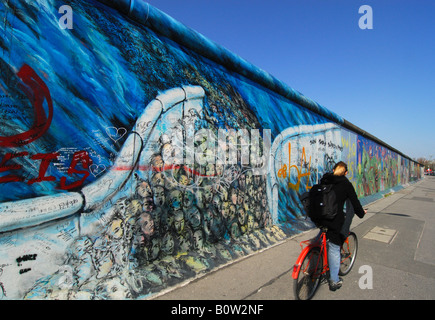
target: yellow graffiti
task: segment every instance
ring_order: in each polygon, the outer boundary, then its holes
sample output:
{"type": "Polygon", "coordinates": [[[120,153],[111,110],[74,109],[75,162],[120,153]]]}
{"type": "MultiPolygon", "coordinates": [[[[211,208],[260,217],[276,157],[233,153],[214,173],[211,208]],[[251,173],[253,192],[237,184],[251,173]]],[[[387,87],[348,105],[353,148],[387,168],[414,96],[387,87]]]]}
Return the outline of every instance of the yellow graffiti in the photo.
{"type": "Polygon", "coordinates": [[[287,166],[284,164],[278,172],[278,177],[282,178],[286,178],[287,176],[287,166]]]}
{"type": "MultiPolygon", "coordinates": [[[[348,170],[348,174],[347,176],[349,180],[353,183],[355,164],[354,159],[356,159],[356,146],[355,142],[350,142],[350,138],[349,140],[344,137],[341,137],[341,140],[343,149],[347,149],[347,155],[345,159],[343,161],[347,162],[348,170]]],[[[358,168],[358,173],[360,170],[360,168],[358,168]]]]}
{"type": "Polygon", "coordinates": [[[290,173],[292,168],[295,168],[297,172],[297,183],[293,184],[295,183],[288,182],[288,187],[296,191],[298,191],[300,186],[301,180],[304,177],[308,177],[307,180],[306,187],[305,185],[306,190],[310,190],[311,186],[308,186],[309,182],[309,178],[311,173],[310,171],[311,163],[311,157],[310,155],[308,169],[305,173],[302,173],[303,165],[305,162],[306,164],[306,158],[305,147],[302,148],[302,153],[301,158],[300,169],[299,167],[295,165],[291,165],[291,143],[288,144],[289,163],[289,167],[285,164],[282,165],[277,174],[279,178],[286,178],[288,174],[289,180],[290,178],[290,173]]]}

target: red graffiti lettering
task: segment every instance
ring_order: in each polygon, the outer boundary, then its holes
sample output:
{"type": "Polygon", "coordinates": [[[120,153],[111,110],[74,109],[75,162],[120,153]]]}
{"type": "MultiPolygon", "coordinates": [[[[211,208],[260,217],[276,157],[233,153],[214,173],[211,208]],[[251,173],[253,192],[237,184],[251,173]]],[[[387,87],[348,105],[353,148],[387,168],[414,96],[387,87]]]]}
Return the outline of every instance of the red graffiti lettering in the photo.
{"type": "Polygon", "coordinates": [[[92,159],[89,156],[88,152],[84,151],[80,151],[74,153],[70,166],[68,170],[68,175],[77,174],[82,174],[83,176],[81,180],[72,183],[68,185],[66,183],[66,177],[62,177],[60,181],[60,189],[69,190],[81,186],[86,179],[90,173],[84,170],[76,170],[76,166],[80,161],[83,168],[87,170],[92,163],[92,159]]]}
{"type": "Polygon", "coordinates": [[[29,130],[13,136],[5,137],[0,137],[0,147],[17,147],[28,144],[39,138],[49,129],[53,116],[53,106],[49,90],[45,83],[43,81],[31,67],[25,64],[19,71],[17,75],[22,81],[20,88],[25,94],[34,107],[34,121],[33,125],[29,130]],[[46,100],[48,109],[48,117],[47,117],[43,106],[44,100],[46,100]]]}
{"type": "MultiPolygon", "coordinates": [[[[27,156],[29,152],[21,152],[19,153],[14,153],[16,154],[8,153],[6,154],[3,159],[0,163],[0,172],[4,172],[10,170],[18,170],[22,168],[22,166],[18,164],[12,164],[6,165],[7,162],[12,159],[20,157],[27,156]]],[[[1,177],[0,178],[0,183],[15,182],[23,181],[25,179],[24,178],[17,175],[11,174],[1,177]]]]}
{"type": "MultiPolygon", "coordinates": [[[[45,83],[31,67],[26,64],[22,66],[17,75],[20,80],[19,87],[32,104],[34,113],[34,121],[32,127],[26,131],[12,136],[4,137],[0,136],[0,147],[18,147],[29,144],[42,136],[50,127],[53,116],[53,105],[49,89],[45,83]],[[45,100],[48,116],[44,107],[45,100]]],[[[72,161],[68,170],[68,175],[79,174],[84,176],[79,180],[67,184],[65,176],[60,179],[59,189],[68,190],[81,186],[89,175],[88,171],[75,169],[80,162],[84,169],[88,169],[92,161],[86,151],[79,151],[74,153],[72,161]]],[[[29,185],[46,181],[55,181],[56,177],[52,175],[46,175],[51,162],[57,159],[59,154],[55,152],[51,153],[40,153],[29,157],[33,160],[40,160],[38,176],[27,181],[29,185]]],[[[7,153],[0,162],[0,173],[12,170],[16,171],[21,169],[22,165],[15,163],[10,164],[11,159],[28,156],[28,152],[20,152],[18,153],[7,153]]],[[[15,174],[8,174],[0,178],[0,183],[23,182],[25,177],[15,174]]]]}
{"type": "Polygon", "coordinates": [[[36,160],[42,160],[39,169],[39,174],[37,178],[30,179],[27,183],[30,185],[36,182],[49,181],[54,181],[57,179],[53,176],[45,176],[45,174],[51,161],[57,158],[59,154],[57,153],[49,153],[47,154],[37,154],[30,157],[31,159],[36,160]]]}
{"type": "MultiPolygon", "coordinates": [[[[60,177],[59,189],[68,190],[79,187],[81,186],[90,174],[88,171],[75,169],[79,163],[80,163],[84,169],[88,169],[92,162],[92,160],[89,156],[88,152],[84,151],[76,151],[74,154],[70,165],[67,172],[70,176],[73,174],[80,174],[84,176],[80,180],[72,182],[68,184],[66,182],[66,177],[60,177]]],[[[27,184],[31,185],[35,183],[39,183],[45,181],[56,181],[55,177],[51,175],[46,175],[49,167],[52,161],[57,159],[59,153],[54,152],[45,154],[41,153],[30,156],[29,158],[33,160],[40,160],[38,176],[27,181],[27,184]]],[[[18,153],[7,153],[0,162],[0,173],[12,170],[16,171],[21,169],[22,165],[15,163],[9,163],[12,159],[22,157],[28,156],[28,152],[22,152],[18,153]]],[[[20,182],[24,182],[25,177],[15,174],[9,174],[4,176],[0,177],[0,183],[20,182]]]]}

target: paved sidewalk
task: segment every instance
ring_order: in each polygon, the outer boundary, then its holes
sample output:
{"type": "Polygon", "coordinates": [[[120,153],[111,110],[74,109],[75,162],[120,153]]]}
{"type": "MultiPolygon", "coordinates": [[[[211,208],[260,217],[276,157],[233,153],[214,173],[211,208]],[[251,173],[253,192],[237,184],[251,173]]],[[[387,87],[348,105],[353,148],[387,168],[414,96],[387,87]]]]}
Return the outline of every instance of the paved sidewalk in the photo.
{"type": "MultiPolygon", "coordinates": [[[[321,285],[314,298],[316,300],[336,300],[342,299],[365,300],[393,300],[397,299],[412,300],[435,300],[435,251],[433,247],[435,240],[435,177],[426,176],[423,180],[391,195],[366,206],[368,212],[365,219],[353,218],[352,230],[357,234],[359,242],[359,250],[356,262],[350,274],[343,278],[343,287],[335,292],[329,291],[328,285],[321,285]]],[[[191,282],[170,290],[153,299],[158,300],[293,300],[293,281],[291,277],[292,267],[300,252],[299,242],[317,235],[317,230],[311,230],[288,240],[278,245],[231,264],[191,282]]]]}

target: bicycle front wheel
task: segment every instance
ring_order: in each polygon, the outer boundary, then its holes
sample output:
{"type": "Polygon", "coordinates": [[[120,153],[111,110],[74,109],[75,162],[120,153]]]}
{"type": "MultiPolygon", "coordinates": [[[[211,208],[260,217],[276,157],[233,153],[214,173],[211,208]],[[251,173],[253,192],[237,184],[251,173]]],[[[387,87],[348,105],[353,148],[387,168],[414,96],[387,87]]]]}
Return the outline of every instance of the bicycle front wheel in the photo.
{"type": "Polygon", "coordinates": [[[357,255],[358,247],[358,241],[355,233],[351,232],[350,233],[348,237],[343,244],[341,248],[341,262],[340,266],[339,275],[343,276],[348,274],[351,270],[355,262],[355,260],[357,255]]]}
{"type": "Polygon", "coordinates": [[[313,247],[307,254],[303,260],[301,266],[300,270],[296,279],[294,279],[294,284],[293,286],[295,298],[298,300],[307,300],[311,299],[314,295],[320,283],[323,267],[323,259],[320,253],[320,249],[317,247],[313,247]]]}

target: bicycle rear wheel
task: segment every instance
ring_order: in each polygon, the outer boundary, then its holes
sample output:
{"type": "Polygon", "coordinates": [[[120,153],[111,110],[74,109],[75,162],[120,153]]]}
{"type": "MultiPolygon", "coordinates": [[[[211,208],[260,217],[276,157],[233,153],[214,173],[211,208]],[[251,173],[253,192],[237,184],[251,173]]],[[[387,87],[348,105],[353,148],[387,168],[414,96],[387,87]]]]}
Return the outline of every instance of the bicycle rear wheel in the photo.
{"type": "Polygon", "coordinates": [[[339,275],[343,276],[348,274],[351,270],[355,262],[355,260],[357,255],[358,247],[358,241],[355,233],[351,232],[350,233],[348,237],[343,244],[341,248],[341,262],[340,266],[339,275]]]}
{"type": "Polygon", "coordinates": [[[311,299],[314,295],[320,283],[323,267],[323,259],[320,253],[320,248],[316,247],[310,249],[305,257],[302,262],[300,270],[296,279],[294,279],[293,289],[296,300],[307,300],[311,299]]]}

